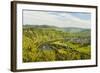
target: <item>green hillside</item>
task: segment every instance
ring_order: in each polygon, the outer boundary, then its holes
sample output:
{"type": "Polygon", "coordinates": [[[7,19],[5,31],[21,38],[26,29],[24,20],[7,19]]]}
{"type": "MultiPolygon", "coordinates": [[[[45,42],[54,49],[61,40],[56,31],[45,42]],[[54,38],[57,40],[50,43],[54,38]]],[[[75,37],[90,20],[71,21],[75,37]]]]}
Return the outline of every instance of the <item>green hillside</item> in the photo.
{"type": "Polygon", "coordinates": [[[60,28],[52,26],[42,25],[23,25],[23,62],[33,62],[50,61],[58,61],[62,60],[60,61],[67,60],[81,60],[90,59],[91,57],[91,36],[90,31],[91,33],[90,29],[72,28],[74,29],[70,28],[60,28]],[[66,30],[66,31],[61,30],[63,29],[66,30]]]}

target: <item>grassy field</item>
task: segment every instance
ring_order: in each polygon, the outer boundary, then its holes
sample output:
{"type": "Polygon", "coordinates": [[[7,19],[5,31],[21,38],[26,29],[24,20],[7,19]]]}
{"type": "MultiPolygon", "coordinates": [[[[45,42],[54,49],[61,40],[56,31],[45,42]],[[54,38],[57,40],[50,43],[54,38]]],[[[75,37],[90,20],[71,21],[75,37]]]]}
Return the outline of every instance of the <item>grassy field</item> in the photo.
{"type": "Polygon", "coordinates": [[[90,59],[91,57],[91,38],[90,34],[91,30],[90,29],[76,28],[63,28],[51,26],[44,25],[38,26],[40,25],[23,25],[23,53],[22,52],[23,56],[23,62],[34,62],[51,61],[57,61],[74,60],[81,60],[90,59]]]}

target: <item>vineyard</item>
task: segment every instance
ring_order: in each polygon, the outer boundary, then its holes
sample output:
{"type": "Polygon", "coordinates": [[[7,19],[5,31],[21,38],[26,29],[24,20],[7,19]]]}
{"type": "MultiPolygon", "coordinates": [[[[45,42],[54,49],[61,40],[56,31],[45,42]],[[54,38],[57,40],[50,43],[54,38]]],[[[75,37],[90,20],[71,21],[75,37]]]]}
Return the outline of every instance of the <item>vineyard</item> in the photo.
{"type": "Polygon", "coordinates": [[[22,50],[23,58],[23,62],[34,62],[51,61],[58,61],[62,60],[60,61],[71,60],[81,60],[90,59],[91,57],[91,36],[90,31],[91,33],[90,29],[74,28],[61,28],[52,26],[40,25],[41,26],[33,25],[23,25],[23,52],[22,50]]]}

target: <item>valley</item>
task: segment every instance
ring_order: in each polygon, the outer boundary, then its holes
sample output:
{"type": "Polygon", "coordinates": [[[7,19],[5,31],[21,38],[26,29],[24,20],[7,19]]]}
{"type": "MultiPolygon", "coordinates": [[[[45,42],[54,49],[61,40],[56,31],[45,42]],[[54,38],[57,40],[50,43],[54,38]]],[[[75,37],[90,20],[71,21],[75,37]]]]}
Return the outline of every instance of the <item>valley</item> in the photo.
{"type": "Polygon", "coordinates": [[[23,45],[22,44],[23,52],[23,62],[41,62],[46,61],[44,62],[49,61],[63,61],[67,60],[65,61],[74,60],[82,60],[91,59],[91,30],[89,29],[82,28],[66,27],[67,28],[60,27],[62,28],[58,27],[45,25],[23,25],[23,37],[22,41],[23,45]]]}

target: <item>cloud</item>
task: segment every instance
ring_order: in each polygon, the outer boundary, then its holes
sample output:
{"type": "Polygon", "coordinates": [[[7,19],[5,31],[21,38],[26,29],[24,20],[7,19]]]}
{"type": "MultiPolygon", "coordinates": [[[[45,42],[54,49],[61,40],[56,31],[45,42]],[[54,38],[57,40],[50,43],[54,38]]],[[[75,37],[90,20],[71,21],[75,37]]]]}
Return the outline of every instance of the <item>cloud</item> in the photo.
{"type": "Polygon", "coordinates": [[[91,26],[91,20],[89,19],[90,20],[80,19],[80,18],[75,16],[70,13],[65,12],[67,13],[63,12],[53,12],[39,11],[23,11],[23,24],[27,24],[40,25],[49,25],[61,27],[75,27],[86,28],[90,28],[91,26]]]}

